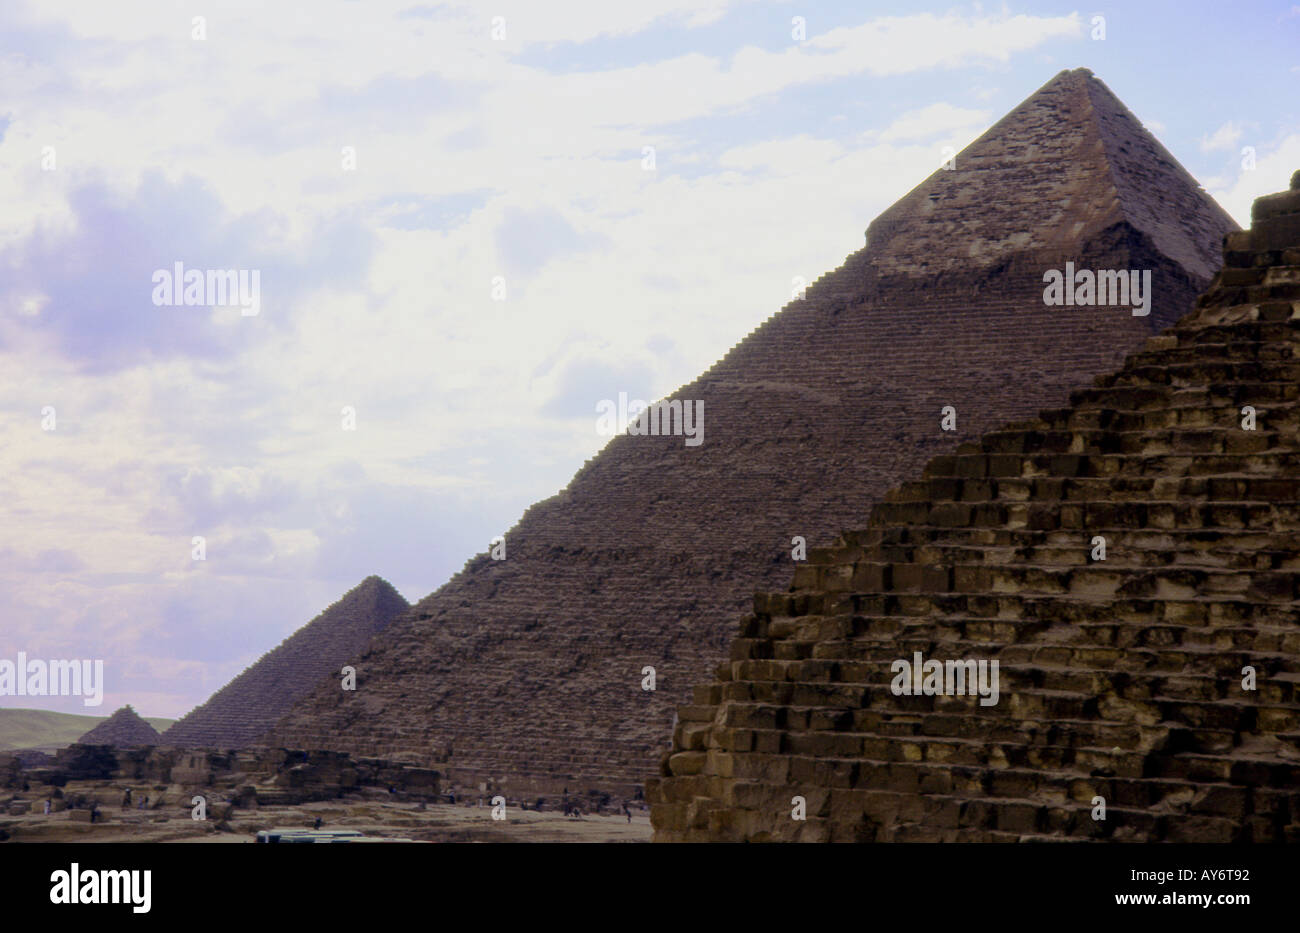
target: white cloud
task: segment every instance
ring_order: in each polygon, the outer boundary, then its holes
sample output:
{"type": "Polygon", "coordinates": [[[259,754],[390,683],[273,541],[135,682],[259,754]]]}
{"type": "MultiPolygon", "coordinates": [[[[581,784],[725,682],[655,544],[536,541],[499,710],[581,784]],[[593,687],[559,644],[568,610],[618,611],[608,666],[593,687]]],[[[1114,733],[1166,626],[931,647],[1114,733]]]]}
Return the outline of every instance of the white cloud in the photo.
{"type": "Polygon", "coordinates": [[[1261,147],[1256,153],[1256,166],[1254,170],[1240,170],[1232,182],[1210,190],[1215,198],[1242,227],[1249,227],[1251,206],[1256,197],[1289,189],[1290,176],[1300,165],[1300,130],[1285,136],[1275,145],[1265,150],[1261,147]]]}
{"type": "Polygon", "coordinates": [[[791,138],[774,140],[728,149],[718,157],[718,163],[723,166],[745,170],[761,169],[782,174],[787,174],[806,171],[809,165],[825,166],[842,156],[844,149],[840,144],[830,140],[818,140],[805,135],[791,138]]]}
{"type": "Polygon", "coordinates": [[[982,130],[990,124],[991,115],[988,111],[959,108],[947,103],[941,102],[901,115],[880,133],[880,139],[887,141],[912,141],[928,139],[938,135],[976,127],[982,130]]]}
{"type": "Polygon", "coordinates": [[[264,4],[253,0],[230,0],[212,9],[162,9],[152,0],[120,0],[109,8],[92,0],[81,0],[38,12],[42,21],[56,21],[68,27],[75,36],[130,42],[152,39],[190,40],[193,16],[204,16],[209,42],[244,36],[252,26],[273,34],[292,34],[305,41],[356,39],[363,46],[398,29],[417,34],[432,25],[457,31],[460,38],[479,38],[490,42],[496,16],[505,19],[505,39],[498,44],[505,47],[535,43],[584,42],[602,36],[631,36],[661,21],[691,27],[709,25],[729,11],[751,4],[756,0],[639,0],[635,3],[607,3],[602,0],[552,0],[544,5],[528,0],[495,0],[487,5],[478,0],[369,0],[362,6],[348,0],[317,0],[309,17],[297,9],[264,4]]]}
{"type": "Polygon", "coordinates": [[[1225,151],[1234,151],[1242,137],[1244,131],[1236,122],[1229,121],[1218,128],[1213,134],[1202,138],[1200,148],[1202,152],[1225,151]]]}

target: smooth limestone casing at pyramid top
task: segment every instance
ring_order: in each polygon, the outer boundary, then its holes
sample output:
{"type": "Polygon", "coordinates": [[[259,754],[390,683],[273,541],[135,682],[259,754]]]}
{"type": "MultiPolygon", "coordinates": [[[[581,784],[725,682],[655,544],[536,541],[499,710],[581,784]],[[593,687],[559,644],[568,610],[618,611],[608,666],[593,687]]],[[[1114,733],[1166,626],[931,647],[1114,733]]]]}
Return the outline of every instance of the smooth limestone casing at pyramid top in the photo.
{"type": "Polygon", "coordinates": [[[159,744],[197,748],[237,749],[251,746],[299,700],[308,694],[323,676],[338,684],[340,668],[410,605],[385,579],[371,575],[198,706],[163,732],[159,744]]]}
{"type": "Polygon", "coordinates": [[[901,484],[873,511],[864,531],[847,533],[796,570],[789,592],[759,595],[716,679],[684,707],[660,778],[647,785],[657,841],[1018,841],[1042,838],[1204,842],[1300,841],[1300,292],[1300,174],[1290,192],[1256,201],[1253,230],[1226,236],[1224,268],[1194,311],[1089,389],[1071,394],[1071,406],[999,429],[928,463],[922,479],[901,484]],[[999,663],[1000,690],[996,704],[968,694],[907,692],[895,662],[928,659],[999,663]]]}
{"type": "Polygon", "coordinates": [[[1000,423],[1065,401],[1068,390],[1115,366],[1147,337],[1185,313],[1216,270],[1221,236],[1237,227],[1090,71],[1061,72],[955,158],[955,169],[936,172],[871,224],[866,245],[762,325],[703,375],[669,397],[707,403],[703,446],[686,447],[682,437],[618,436],[557,495],[533,506],[506,535],[507,560],[480,557],[384,631],[357,659],[358,690],[348,694],[326,679],[265,738],[269,743],[388,756],[404,751],[447,770],[452,781],[504,780],[507,792],[556,792],[563,786],[628,791],[653,770],[671,729],[673,710],[726,654],[735,619],[756,587],[781,587],[790,572],[793,536],[824,545],[841,528],[857,527],[886,490],[937,454],[1000,423]],[[1127,308],[1045,307],[1043,271],[1070,262],[1083,269],[1151,269],[1155,296],[1149,317],[1134,317],[1127,308]],[[958,432],[940,431],[940,408],[957,407],[958,432]],[[646,666],[656,668],[657,690],[641,689],[646,666]]]}

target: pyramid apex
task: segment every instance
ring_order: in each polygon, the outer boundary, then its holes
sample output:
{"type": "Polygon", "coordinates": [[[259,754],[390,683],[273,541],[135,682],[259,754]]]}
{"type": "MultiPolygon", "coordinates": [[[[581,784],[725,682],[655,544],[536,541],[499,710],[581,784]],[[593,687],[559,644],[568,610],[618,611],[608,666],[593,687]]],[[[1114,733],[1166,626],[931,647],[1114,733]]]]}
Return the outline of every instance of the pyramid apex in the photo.
{"type": "Polygon", "coordinates": [[[377,591],[382,593],[394,595],[404,600],[394,586],[384,578],[376,574],[370,574],[348,592],[344,598],[349,595],[377,591]]]}
{"type": "Polygon", "coordinates": [[[1211,245],[1238,226],[1089,68],[1062,70],[870,224],[864,260],[879,276],[926,276],[938,273],[967,274],[973,269],[1004,268],[1019,255],[1068,254],[1095,237],[1111,235],[1122,224],[1142,235],[1158,253],[1180,265],[1192,278],[1210,279],[1221,259],[1211,245]]]}
{"type": "Polygon", "coordinates": [[[1026,103],[1044,92],[1072,84],[1078,84],[1087,79],[1097,79],[1093,71],[1087,67],[1065,68],[1058,72],[1029,97],[1026,103]]]}
{"type": "Polygon", "coordinates": [[[128,703],[120,708],[77,740],[80,744],[99,744],[126,747],[158,744],[160,734],[132,708],[128,703]]]}

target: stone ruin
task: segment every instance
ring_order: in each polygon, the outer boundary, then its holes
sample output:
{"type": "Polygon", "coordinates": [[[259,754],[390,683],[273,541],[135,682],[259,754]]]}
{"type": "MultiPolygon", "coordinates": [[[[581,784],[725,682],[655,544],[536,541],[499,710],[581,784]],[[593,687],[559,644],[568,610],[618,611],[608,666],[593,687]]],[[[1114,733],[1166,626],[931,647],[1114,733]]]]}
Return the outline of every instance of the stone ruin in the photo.
{"type": "Polygon", "coordinates": [[[340,798],[366,787],[381,787],[406,799],[437,800],[444,791],[440,773],[399,761],[352,758],[344,753],[263,748],[224,752],[210,750],[74,744],[59,750],[54,764],[25,770],[16,754],[0,754],[0,788],[22,791],[23,802],[45,797],[73,782],[113,782],[118,788],[133,786],[150,795],[152,808],[169,807],[189,808],[193,794],[203,794],[215,806],[213,819],[221,820],[226,808],[254,809],[260,806],[283,806],[340,798]]]}
{"type": "Polygon", "coordinates": [[[322,678],[327,678],[339,690],[341,667],[363,649],[367,642],[410,605],[388,582],[377,576],[370,576],[260,659],[206,701],[168,728],[157,743],[172,746],[229,749],[248,748],[322,678]]]}
{"type": "Polygon", "coordinates": [[[660,777],[646,786],[657,840],[1010,841],[1042,839],[1213,842],[1300,842],[1300,243],[1299,171],[1289,191],[1255,201],[1252,230],[1224,237],[1224,267],[1190,313],[1062,407],[1001,427],[930,461],[919,477],[894,488],[859,531],[846,532],[797,568],[788,592],[760,593],[718,673],[683,708],[660,777]],[[1001,696],[992,705],[962,686],[947,663],[930,684],[910,672],[918,659],[999,664],[1001,696]]]}
{"type": "Polygon", "coordinates": [[[135,746],[150,746],[160,744],[160,735],[156,729],[137,714],[129,704],[119,709],[104,721],[98,724],[79,738],[78,743],[85,745],[103,745],[127,748],[135,746]]]}
{"type": "Polygon", "coordinates": [[[522,793],[596,786],[628,794],[652,771],[678,706],[726,653],[733,623],[756,588],[780,588],[788,578],[794,536],[827,545],[836,529],[856,527],[890,487],[937,455],[1004,422],[1063,404],[1083,378],[1112,369],[1151,335],[1184,315],[1218,268],[1221,237],[1237,227],[1099,79],[1081,69],[1062,72],[877,219],[868,230],[869,241],[671,398],[707,401],[707,439],[696,448],[673,436],[617,436],[556,496],[532,506],[506,535],[507,560],[480,558],[393,623],[356,657],[358,690],[347,694],[326,678],[264,738],[272,744],[379,755],[412,754],[462,781],[499,780],[522,793]],[[1088,269],[1151,269],[1154,295],[1145,317],[1126,307],[1045,307],[1042,272],[1069,262],[1088,269]],[[957,431],[939,431],[941,407],[956,406],[957,431]],[[655,668],[656,690],[643,690],[646,667],[655,668]]]}

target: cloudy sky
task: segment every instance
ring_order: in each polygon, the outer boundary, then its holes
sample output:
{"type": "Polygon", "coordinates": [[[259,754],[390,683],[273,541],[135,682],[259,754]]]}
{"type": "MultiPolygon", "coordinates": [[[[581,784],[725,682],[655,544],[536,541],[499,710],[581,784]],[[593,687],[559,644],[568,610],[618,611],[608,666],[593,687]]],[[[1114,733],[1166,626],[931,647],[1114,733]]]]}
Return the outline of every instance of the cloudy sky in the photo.
{"type": "MultiPolygon", "coordinates": [[[[104,658],[107,712],[128,701],[146,715],[179,716],[370,573],[385,575],[412,601],[435,589],[536,500],[553,494],[607,441],[594,431],[597,400],[664,396],[708,366],[787,300],[794,275],[814,279],[859,246],[869,221],[938,166],[944,146],[962,147],[1062,68],[1091,67],[1243,225],[1253,196],[1283,188],[1300,158],[1300,5],[1254,2],[1242,13],[1220,3],[943,5],[732,0],[524,0],[228,2],[0,0],[0,614],[0,657],[104,658]],[[261,310],[155,304],[153,274],[174,266],[258,271],[261,310]],[[193,560],[193,537],[206,539],[206,560],[193,560]]],[[[88,712],[77,699],[1,697],[0,704],[88,712]]]]}

